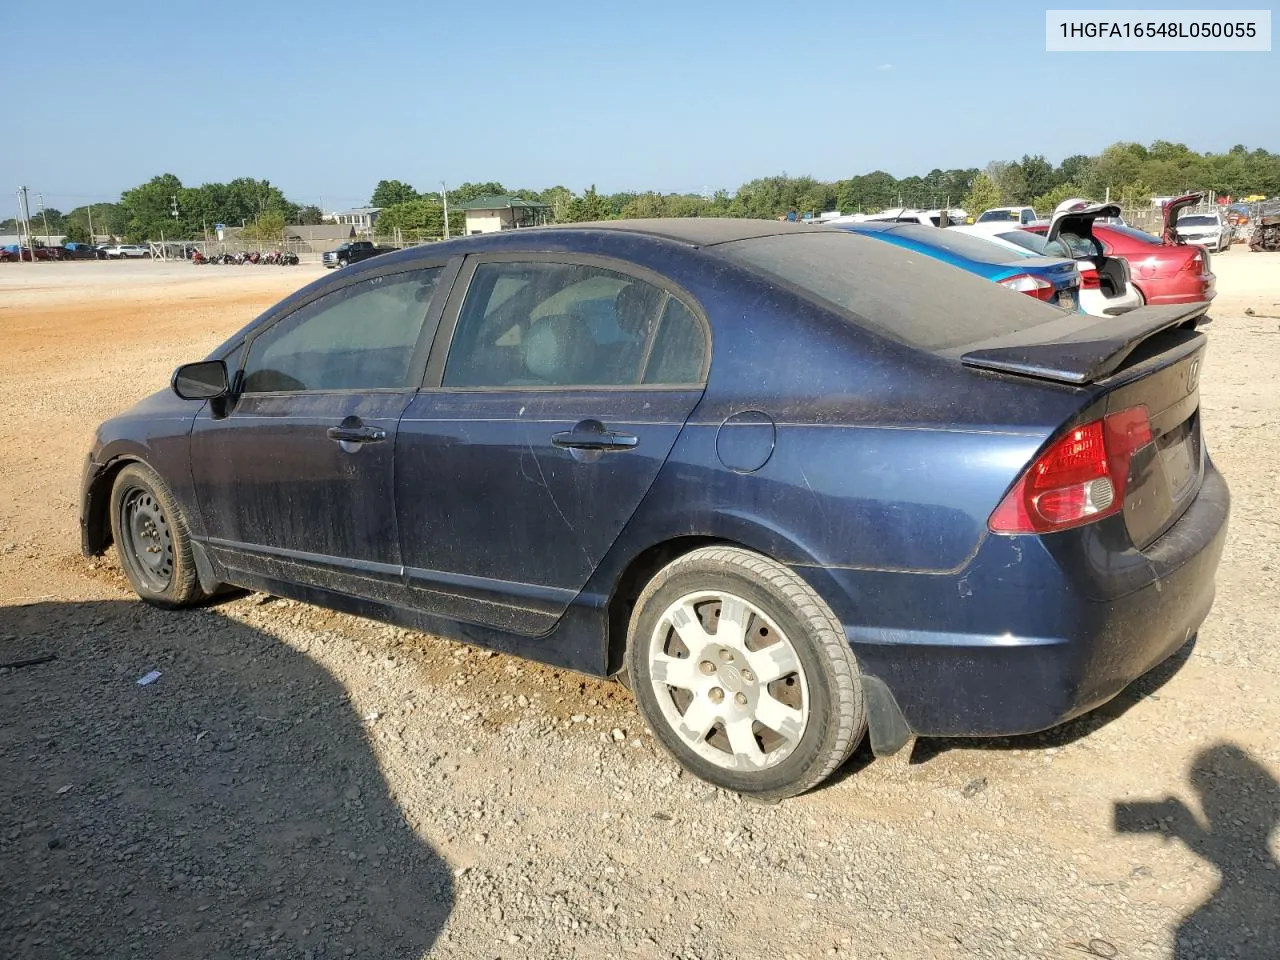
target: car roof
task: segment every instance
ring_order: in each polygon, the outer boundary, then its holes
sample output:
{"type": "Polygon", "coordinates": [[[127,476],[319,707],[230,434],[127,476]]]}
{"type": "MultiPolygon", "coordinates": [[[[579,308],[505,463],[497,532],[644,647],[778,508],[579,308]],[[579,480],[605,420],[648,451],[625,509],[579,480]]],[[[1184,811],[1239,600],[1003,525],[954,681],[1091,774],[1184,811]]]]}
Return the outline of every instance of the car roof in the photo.
{"type": "Polygon", "coordinates": [[[705,247],[742,240],[794,233],[835,232],[836,228],[818,224],[758,219],[693,217],[689,218],[660,218],[611,221],[597,221],[532,228],[539,231],[580,230],[604,230],[658,237],[696,247],[705,247]]]}

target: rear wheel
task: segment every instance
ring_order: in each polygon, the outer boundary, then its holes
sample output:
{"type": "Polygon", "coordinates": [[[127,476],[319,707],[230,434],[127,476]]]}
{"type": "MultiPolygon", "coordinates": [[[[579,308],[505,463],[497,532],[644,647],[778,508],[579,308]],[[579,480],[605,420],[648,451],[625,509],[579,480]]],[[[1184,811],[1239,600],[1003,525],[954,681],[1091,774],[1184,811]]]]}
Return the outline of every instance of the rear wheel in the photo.
{"type": "Polygon", "coordinates": [[[741,548],[712,547],[696,550],[672,562],[654,577],[637,602],[629,628],[628,673],[640,708],[651,729],[671,753],[695,775],[721,787],[769,801],[807,791],[825,779],[848,757],[866,730],[865,707],[857,680],[858,668],[840,622],[811,587],[788,567],[741,548]]]}
{"type": "Polygon", "coordinates": [[[198,582],[186,525],[166,484],[155,472],[140,464],[130,464],[115,478],[110,503],[112,533],[121,565],[135,590],[143,600],[162,607],[175,608],[192,605],[205,597],[198,582]]]}

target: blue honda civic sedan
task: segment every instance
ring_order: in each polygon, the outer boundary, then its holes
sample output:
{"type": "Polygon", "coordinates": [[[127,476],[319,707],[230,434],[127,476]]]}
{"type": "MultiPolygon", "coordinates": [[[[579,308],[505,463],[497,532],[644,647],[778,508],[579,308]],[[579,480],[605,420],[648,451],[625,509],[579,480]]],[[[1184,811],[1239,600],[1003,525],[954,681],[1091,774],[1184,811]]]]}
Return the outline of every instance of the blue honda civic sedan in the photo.
{"type": "Polygon", "coordinates": [[[980,237],[916,223],[885,221],[870,221],[856,224],[839,224],[840,228],[887,242],[930,256],[996,283],[1069,311],[1080,311],[1079,291],[1081,280],[1075,261],[1068,258],[1039,256],[1030,251],[1013,251],[980,237]]]}
{"type": "Polygon", "coordinates": [[[390,253],[310,284],[261,315],[204,359],[179,367],[167,388],[100,426],[85,466],[82,507],[83,552],[94,556],[113,544],[137,594],[158,606],[185,607],[233,587],[261,590],[628,682],[651,729],[681,764],[710,783],[763,798],[781,798],[818,785],[868,735],[877,754],[892,753],[914,735],[957,737],[1038,731],[1098,706],[1187,642],[1209,612],[1230,499],[1202,439],[1198,386],[1207,342],[1195,326],[1206,305],[1148,307],[1102,320],[1064,312],[900,247],[837,229],[765,221],[676,219],[513,230],[390,253]]]}

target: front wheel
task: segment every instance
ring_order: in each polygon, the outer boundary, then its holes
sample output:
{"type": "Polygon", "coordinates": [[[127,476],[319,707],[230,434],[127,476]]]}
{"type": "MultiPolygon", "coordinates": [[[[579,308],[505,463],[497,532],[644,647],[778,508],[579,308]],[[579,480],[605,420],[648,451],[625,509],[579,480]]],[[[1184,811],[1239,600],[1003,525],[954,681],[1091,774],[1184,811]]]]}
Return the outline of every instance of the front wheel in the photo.
{"type": "Polygon", "coordinates": [[[143,600],[161,607],[176,608],[189,606],[205,598],[198,581],[187,528],[171,492],[161,477],[145,466],[134,463],[121,470],[114,482],[110,502],[112,534],[121,565],[132,586],[143,600]]]}
{"type": "Polygon", "coordinates": [[[840,622],[815,591],[792,570],[764,556],[735,547],[708,547],[678,558],[657,574],[638,599],[629,628],[627,667],[640,710],[653,732],[679,762],[697,776],[720,787],[765,800],[778,800],[809,790],[827,778],[851,753],[866,731],[866,714],[855,660],[840,622]]]}

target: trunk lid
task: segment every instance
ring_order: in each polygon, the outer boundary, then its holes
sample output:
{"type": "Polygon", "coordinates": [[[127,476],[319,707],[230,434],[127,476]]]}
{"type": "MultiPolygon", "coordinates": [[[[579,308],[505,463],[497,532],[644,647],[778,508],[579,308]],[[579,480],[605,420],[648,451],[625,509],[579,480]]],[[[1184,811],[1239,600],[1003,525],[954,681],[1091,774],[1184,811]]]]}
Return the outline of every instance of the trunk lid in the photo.
{"type": "Polygon", "coordinates": [[[1167,531],[1193,500],[1203,478],[1204,454],[1201,432],[1198,385],[1207,339],[1195,328],[1208,303],[1143,308],[1112,318],[1100,318],[1095,322],[1046,324],[961,350],[960,359],[964,365],[982,370],[1068,384],[1091,392],[1077,420],[1085,423],[1138,407],[1145,408],[1152,438],[1132,456],[1121,511],[1130,540],[1141,550],[1167,531]]]}
{"type": "Polygon", "coordinates": [[[1176,228],[1177,219],[1181,211],[1191,206],[1199,204],[1204,198],[1204,193],[1195,193],[1181,196],[1165,202],[1162,206],[1163,230],[1163,238],[1166,245],[1176,245],[1180,242],[1176,228]]]}

